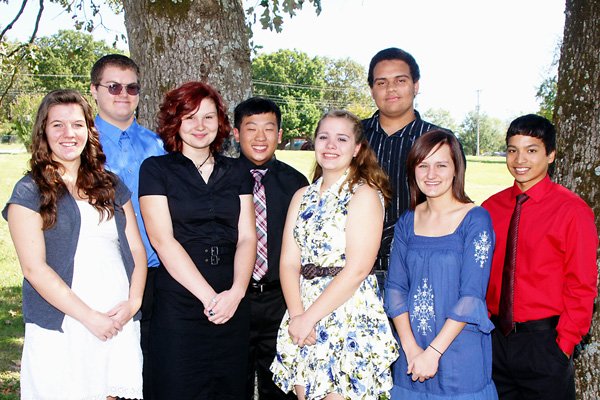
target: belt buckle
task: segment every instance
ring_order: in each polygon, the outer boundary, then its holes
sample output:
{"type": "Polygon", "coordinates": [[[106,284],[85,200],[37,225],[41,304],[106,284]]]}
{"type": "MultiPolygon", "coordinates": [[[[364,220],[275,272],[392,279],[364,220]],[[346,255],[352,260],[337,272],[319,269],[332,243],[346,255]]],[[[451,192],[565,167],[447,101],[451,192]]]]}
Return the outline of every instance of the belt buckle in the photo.
{"type": "Polygon", "coordinates": [[[257,282],[253,282],[253,286],[255,290],[256,288],[259,293],[263,293],[264,291],[265,284],[257,282]]]}
{"type": "Polygon", "coordinates": [[[218,265],[220,260],[218,246],[211,246],[210,249],[210,265],[214,266],[218,265]]]}

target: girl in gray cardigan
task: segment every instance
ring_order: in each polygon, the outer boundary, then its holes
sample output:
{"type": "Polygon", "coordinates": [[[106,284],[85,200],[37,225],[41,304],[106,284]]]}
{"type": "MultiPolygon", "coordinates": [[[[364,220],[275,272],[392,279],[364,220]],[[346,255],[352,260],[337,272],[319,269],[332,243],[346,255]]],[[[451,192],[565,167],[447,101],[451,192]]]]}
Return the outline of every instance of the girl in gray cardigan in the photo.
{"type": "Polygon", "coordinates": [[[16,184],[12,195],[2,213],[7,220],[23,273],[23,314],[26,325],[21,370],[21,399],[142,398],[142,357],[139,341],[139,314],[146,273],[146,256],[129,198],[131,194],[115,175],[104,169],[105,156],[100,146],[91,107],[78,92],[71,90],[57,90],[46,95],[39,108],[33,130],[30,172],[16,184]]]}

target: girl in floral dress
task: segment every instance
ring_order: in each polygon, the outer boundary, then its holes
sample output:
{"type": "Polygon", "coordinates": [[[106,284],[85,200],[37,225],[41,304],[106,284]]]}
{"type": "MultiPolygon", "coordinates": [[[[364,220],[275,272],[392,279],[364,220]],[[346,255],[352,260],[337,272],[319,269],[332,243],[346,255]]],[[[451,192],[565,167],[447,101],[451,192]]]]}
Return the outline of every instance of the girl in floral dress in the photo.
{"type": "Polygon", "coordinates": [[[396,225],[385,295],[386,311],[396,327],[403,351],[394,366],[394,385],[391,399],[436,400],[496,400],[497,395],[491,376],[491,331],[494,326],[488,318],[485,297],[490,271],[494,242],[491,220],[487,211],[474,205],[464,191],[465,166],[458,141],[452,134],[442,130],[434,130],[423,135],[415,143],[407,159],[408,180],[411,194],[411,209],[402,215],[396,225]]]}
{"type": "Polygon", "coordinates": [[[390,366],[398,356],[397,345],[381,303],[376,279],[372,272],[382,233],[384,210],[383,199],[390,199],[387,181],[363,135],[360,120],[346,111],[333,111],[322,116],[317,128],[315,138],[316,165],[313,184],[298,191],[291,202],[284,231],[280,269],[280,278],[288,310],[280,326],[277,344],[277,355],[271,367],[275,383],[285,392],[294,391],[299,399],[372,399],[385,398],[392,385],[390,366]]]}

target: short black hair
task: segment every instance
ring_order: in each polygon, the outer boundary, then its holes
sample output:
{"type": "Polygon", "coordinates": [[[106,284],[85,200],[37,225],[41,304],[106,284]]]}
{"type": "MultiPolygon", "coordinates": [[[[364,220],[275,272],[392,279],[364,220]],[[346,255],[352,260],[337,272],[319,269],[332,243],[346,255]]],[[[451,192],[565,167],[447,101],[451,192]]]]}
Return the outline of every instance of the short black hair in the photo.
{"type": "Polygon", "coordinates": [[[263,97],[252,97],[236,105],[234,112],[234,127],[239,130],[241,126],[243,118],[254,115],[259,114],[271,113],[275,114],[277,121],[277,129],[281,129],[281,111],[278,105],[271,100],[263,97]]]}
{"type": "Polygon", "coordinates": [[[507,131],[506,138],[506,144],[508,144],[510,137],[517,135],[521,135],[533,137],[540,139],[544,144],[547,156],[548,155],[556,150],[556,131],[554,125],[547,119],[541,116],[533,114],[528,114],[519,117],[512,121],[507,131]]]}
{"type": "Polygon", "coordinates": [[[398,48],[392,47],[380,51],[371,59],[368,72],[368,84],[372,89],[374,82],[374,69],[379,62],[389,60],[398,60],[403,61],[408,64],[413,82],[419,81],[420,77],[420,69],[415,59],[410,53],[398,48]]]}
{"type": "Polygon", "coordinates": [[[90,76],[92,85],[97,85],[101,83],[102,75],[106,67],[111,66],[115,66],[125,70],[133,70],[139,78],[140,69],[138,65],[130,58],[124,55],[120,54],[109,54],[102,57],[95,62],[91,70],[90,76]]]}

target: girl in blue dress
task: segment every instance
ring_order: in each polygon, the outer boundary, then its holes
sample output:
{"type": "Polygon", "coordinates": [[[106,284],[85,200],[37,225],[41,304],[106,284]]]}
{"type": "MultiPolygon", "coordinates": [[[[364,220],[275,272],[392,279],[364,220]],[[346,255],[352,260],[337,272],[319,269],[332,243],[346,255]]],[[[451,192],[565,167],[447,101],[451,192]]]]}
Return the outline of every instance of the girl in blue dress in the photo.
{"type": "Polygon", "coordinates": [[[498,398],[491,376],[491,331],[494,327],[488,317],[485,299],[494,245],[494,235],[489,215],[483,208],[475,206],[464,191],[465,164],[458,141],[452,134],[442,130],[434,130],[420,137],[415,143],[408,156],[407,171],[411,196],[411,209],[402,215],[396,225],[385,295],[385,306],[388,316],[393,319],[402,349],[393,371],[394,385],[391,399],[468,400],[498,398]]]}

